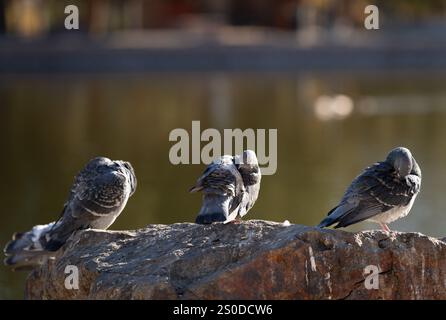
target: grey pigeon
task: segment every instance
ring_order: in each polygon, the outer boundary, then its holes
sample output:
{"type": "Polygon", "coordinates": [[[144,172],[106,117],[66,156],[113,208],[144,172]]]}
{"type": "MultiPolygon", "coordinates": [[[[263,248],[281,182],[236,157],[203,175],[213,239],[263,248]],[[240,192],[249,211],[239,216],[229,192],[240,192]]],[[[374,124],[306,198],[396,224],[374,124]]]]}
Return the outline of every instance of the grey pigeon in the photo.
{"type": "Polygon", "coordinates": [[[242,177],[245,190],[240,204],[238,210],[234,210],[225,222],[226,223],[242,217],[253,207],[257,199],[260,190],[261,176],[261,172],[259,167],[257,158],[255,152],[251,150],[245,150],[242,155],[238,155],[234,157],[234,161],[236,166],[242,177]]]}
{"type": "Polygon", "coordinates": [[[56,252],[75,231],[89,228],[102,229],[107,229],[121,213],[131,195],[135,192],[137,181],[133,168],[129,162],[115,161],[102,157],[98,157],[88,162],[82,171],[76,176],[67,201],[64,206],[62,213],[59,219],[46,225],[37,225],[27,232],[14,234],[12,240],[6,246],[4,250],[6,257],[5,264],[12,266],[16,269],[27,269],[41,263],[56,252]]]}
{"type": "Polygon", "coordinates": [[[197,181],[196,185],[189,190],[192,192],[203,191],[203,203],[200,211],[196,219],[196,223],[203,224],[207,224],[218,221],[227,223],[245,215],[252,207],[257,199],[260,187],[261,174],[255,152],[249,150],[245,150],[242,155],[233,157],[229,155],[225,155],[215,160],[208,166],[203,174],[197,181]]]}
{"type": "Polygon", "coordinates": [[[227,220],[231,212],[237,209],[242,200],[245,189],[243,183],[242,177],[235,164],[232,156],[226,155],[215,160],[207,167],[202,176],[198,179],[196,183],[189,191],[194,192],[203,191],[203,203],[196,219],[196,223],[201,224],[207,224],[218,221],[222,222],[227,220]]]}
{"type": "Polygon", "coordinates": [[[385,232],[390,230],[387,224],[401,218],[407,216],[421,187],[421,170],[411,153],[407,148],[399,147],[392,150],[388,155],[385,161],[376,163],[369,167],[361,174],[355,178],[346,192],[338,205],[329,212],[327,217],[317,227],[325,227],[330,226],[336,223],[335,228],[344,227],[366,220],[379,223],[385,232]]]}

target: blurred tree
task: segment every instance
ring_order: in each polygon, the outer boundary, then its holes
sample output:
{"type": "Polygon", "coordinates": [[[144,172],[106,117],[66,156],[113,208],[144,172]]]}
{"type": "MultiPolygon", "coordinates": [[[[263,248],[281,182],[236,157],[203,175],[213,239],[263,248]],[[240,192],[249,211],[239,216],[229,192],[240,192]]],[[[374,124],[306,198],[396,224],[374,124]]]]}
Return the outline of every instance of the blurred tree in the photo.
{"type": "MultiPolygon", "coordinates": [[[[166,28],[189,29],[193,28],[207,30],[212,25],[257,26],[275,28],[290,31],[294,29],[315,26],[325,29],[332,29],[335,25],[363,28],[364,8],[370,1],[364,0],[199,0],[73,0],[72,3],[80,6],[81,20],[81,30],[95,34],[105,34],[119,30],[134,29],[159,29],[166,28]]],[[[64,19],[63,8],[69,2],[57,0],[0,0],[0,34],[7,33],[30,37],[64,31],[63,24],[64,19]]],[[[425,22],[442,22],[446,14],[446,0],[375,0],[374,4],[379,7],[383,20],[396,27],[410,24],[415,25],[425,22]]]]}
{"type": "Polygon", "coordinates": [[[244,26],[251,26],[255,25],[264,26],[271,26],[273,23],[274,8],[277,8],[277,3],[271,1],[265,0],[248,0],[244,1],[230,0],[230,20],[233,25],[244,26]]]}
{"type": "Polygon", "coordinates": [[[109,30],[110,16],[110,10],[111,10],[109,1],[101,0],[92,0],[88,2],[88,11],[89,17],[88,19],[89,31],[93,33],[100,34],[105,33],[109,30]]]}
{"type": "Polygon", "coordinates": [[[142,0],[129,0],[124,3],[123,12],[123,24],[124,28],[137,29],[141,29],[143,26],[143,14],[144,4],[142,0]]]}

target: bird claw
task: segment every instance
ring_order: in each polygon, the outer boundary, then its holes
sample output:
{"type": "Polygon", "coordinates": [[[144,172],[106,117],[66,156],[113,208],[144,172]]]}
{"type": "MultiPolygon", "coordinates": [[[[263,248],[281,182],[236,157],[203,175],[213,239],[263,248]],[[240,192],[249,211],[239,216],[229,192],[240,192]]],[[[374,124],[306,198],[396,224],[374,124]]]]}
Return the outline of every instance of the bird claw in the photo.
{"type": "Polygon", "coordinates": [[[387,226],[388,225],[384,223],[380,223],[380,225],[383,231],[387,232],[391,232],[390,228],[387,226]]]}

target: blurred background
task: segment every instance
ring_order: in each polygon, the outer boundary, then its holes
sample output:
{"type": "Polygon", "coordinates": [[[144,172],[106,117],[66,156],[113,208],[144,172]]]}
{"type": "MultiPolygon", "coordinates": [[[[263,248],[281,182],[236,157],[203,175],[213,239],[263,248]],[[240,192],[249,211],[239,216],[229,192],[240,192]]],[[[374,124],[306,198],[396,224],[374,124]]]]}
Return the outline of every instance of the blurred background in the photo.
{"type": "MultiPolygon", "coordinates": [[[[193,222],[201,203],[201,195],[186,192],[204,169],[204,165],[172,165],[169,161],[169,132],[177,127],[191,131],[191,120],[201,120],[201,128],[278,128],[278,168],[275,175],[263,177],[260,197],[247,218],[315,225],[335,206],[352,179],[366,166],[383,159],[391,148],[402,145],[411,149],[423,172],[422,190],[409,216],[390,226],[400,231],[420,232],[435,237],[446,236],[444,188],[446,172],[446,124],[446,1],[407,0],[373,1],[379,8],[380,30],[364,30],[366,1],[302,0],[92,0],[88,1],[34,0],[0,0],[0,163],[1,171],[0,197],[1,207],[0,243],[5,245],[13,232],[28,230],[34,225],[55,220],[60,213],[75,175],[89,159],[99,155],[131,161],[137,173],[139,187],[112,229],[135,229],[153,223],[193,222]],[[64,7],[70,4],[78,5],[80,13],[80,30],[64,29],[64,7]]],[[[0,299],[23,298],[25,273],[14,273],[0,266],[0,299]]],[[[363,223],[346,229],[352,231],[379,227],[363,223]]]]}

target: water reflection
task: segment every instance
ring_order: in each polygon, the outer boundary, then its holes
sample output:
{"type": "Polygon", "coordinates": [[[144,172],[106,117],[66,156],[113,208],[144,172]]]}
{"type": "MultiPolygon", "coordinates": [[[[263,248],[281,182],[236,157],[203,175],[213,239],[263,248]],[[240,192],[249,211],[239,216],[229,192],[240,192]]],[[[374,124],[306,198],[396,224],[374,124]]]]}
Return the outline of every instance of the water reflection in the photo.
{"type": "Polygon", "coordinates": [[[343,95],[337,95],[332,97],[330,96],[322,95],[316,99],[314,107],[315,111],[315,115],[322,121],[337,120],[342,120],[350,116],[352,112],[354,107],[353,100],[349,96],[343,95]]]}
{"type": "MultiPolygon", "coordinates": [[[[168,133],[175,128],[190,130],[192,120],[201,120],[201,128],[278,128],[278,167],[276,175],[264,177],[259,199],[247,217],[313,225],[317,224],[329,209],[336,204],[350,182],[366,165],[384,158],[390,149],[400,144],[409,147],[422,167],[424,180],[422,190],[409,217],[391,225],[400,231],[417,231],[434,236],[444,236],[446,225],[443,215],[446,205],[443,196],[446,155],[444,140],[446,135],[443,85],[446,79],[443,75],[398,74],[374,76],[337,74],[278,75],[198,74],[144,76],[38,77],[10,77],[0,79],[0,132],[2,179],[0,194],[2,218],[0,240],[3,245],[14,231],[29,229],[34,224],[45,223],[56,218],[61,210],[74,176],[89,158],[99,155],[132,161],[138,177],[138,190],[112,229],[134,229],[153,223],[170,223],[193,220],[200,206],[200,197],[191,196],[187,191],[205,167],[201,165],[172,166],[169,161],[168,153],[172,143],[168,141],[168,133]],[[340,94],[344,96],[341,109],[349,111],[340,121],[322,121],[315,111],[317,98],[325,95],[333,98],[340,94]]],[[[2,266],[0,272],[0,298],[22,298],[25,274],[12,273],[2,266]]],[[[374,227],[366,223],[348,229],[355,230],[374,227]]]]}

